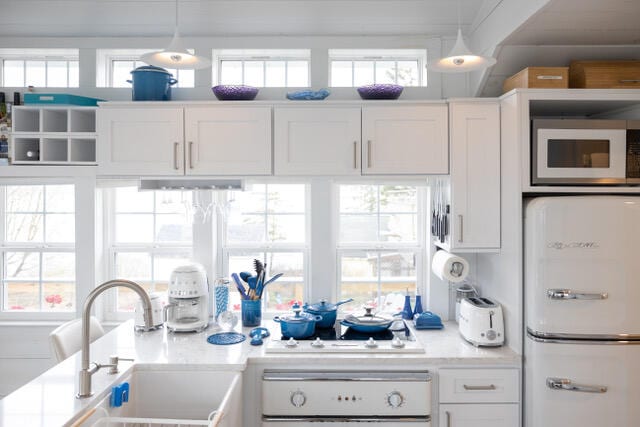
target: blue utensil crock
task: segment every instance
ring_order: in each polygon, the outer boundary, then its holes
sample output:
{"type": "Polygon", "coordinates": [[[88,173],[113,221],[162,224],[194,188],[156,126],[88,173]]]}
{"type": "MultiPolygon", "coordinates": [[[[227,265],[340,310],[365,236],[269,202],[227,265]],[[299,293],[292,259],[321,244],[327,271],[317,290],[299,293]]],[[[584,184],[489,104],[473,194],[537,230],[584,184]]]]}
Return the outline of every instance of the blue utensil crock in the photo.
{"type": "Polygon", "coordinates": [[[261,300],[241,300],[241,309],[242,327],[249,327],[256,326],[260,325],[262,317],[262,313],[261,300]]]}

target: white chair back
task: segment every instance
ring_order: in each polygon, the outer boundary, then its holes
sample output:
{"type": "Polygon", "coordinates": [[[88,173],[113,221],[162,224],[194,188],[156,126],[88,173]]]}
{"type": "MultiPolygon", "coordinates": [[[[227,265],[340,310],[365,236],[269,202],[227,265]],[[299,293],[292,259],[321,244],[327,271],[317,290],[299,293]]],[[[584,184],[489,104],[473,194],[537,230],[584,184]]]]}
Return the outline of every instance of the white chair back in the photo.
{"type": "MultiPolygon", "coordinates": [[[[58,327],[50,333],[49,338],[53,351],[58,363],[70,356],[81,349],[82,341],[82,319],[78,318],[63,324],[58,327]]],[[[90,342],[94,341],[105,334],[104,330],[96,317],[90,316],[90,342]]]]}

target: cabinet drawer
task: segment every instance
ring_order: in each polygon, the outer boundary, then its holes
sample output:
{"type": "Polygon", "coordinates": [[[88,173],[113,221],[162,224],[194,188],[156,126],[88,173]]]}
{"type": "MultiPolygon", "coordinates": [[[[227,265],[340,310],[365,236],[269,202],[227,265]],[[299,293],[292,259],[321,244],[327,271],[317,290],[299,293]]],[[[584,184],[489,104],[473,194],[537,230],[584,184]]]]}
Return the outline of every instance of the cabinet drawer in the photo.
{"type": "Polygon", "coordinates": [[[474,403],[519,402],[519,371],[515,369],[442,369],[439,373],[439,402],[444,403],[474,403]]]}

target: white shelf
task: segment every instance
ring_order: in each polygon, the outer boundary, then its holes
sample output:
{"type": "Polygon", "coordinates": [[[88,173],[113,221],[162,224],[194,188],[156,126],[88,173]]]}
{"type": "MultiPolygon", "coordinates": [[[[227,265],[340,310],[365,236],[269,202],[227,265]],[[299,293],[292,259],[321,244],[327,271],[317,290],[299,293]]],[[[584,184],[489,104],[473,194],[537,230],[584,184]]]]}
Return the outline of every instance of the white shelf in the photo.
{"type": "Polygon", "coordinates": [[[13,164],[44,165],[97,165],[96,154],[96,107],[64,106],[40,106],[31,105],[14,107],[14,114],[10,151],[13,164]]]}

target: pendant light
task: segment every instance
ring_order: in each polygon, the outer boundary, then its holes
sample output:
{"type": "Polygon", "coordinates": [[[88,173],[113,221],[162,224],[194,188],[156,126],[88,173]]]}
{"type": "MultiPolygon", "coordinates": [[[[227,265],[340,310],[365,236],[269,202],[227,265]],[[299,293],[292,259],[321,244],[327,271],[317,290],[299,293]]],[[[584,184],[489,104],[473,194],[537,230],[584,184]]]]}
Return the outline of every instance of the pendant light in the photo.
{"type": "Polygon", "coordinates": [[[141,56],[139,60],[151,65],[175,69],[199,69],[211,66],[211,61],[205,57],[197,56],[188,52],[179,35],[178,24],[178,0],[175,0],[175,28],[173,37],[168,47],[162,51],[148,53],[141,56]]]}
{"type": "Polygon", "coordinates": [[[460,0],[458,2],[458,27],[457,38],[454,46],[447,56],[435,61],[429,63],[428,68],[433,71],[440,72],[450,73],[467,72],[487,68],[495,64],[497,59],[490,57],[486,57],[473,54],[465,44],[463,40],[460,21],[460,0]]]}

